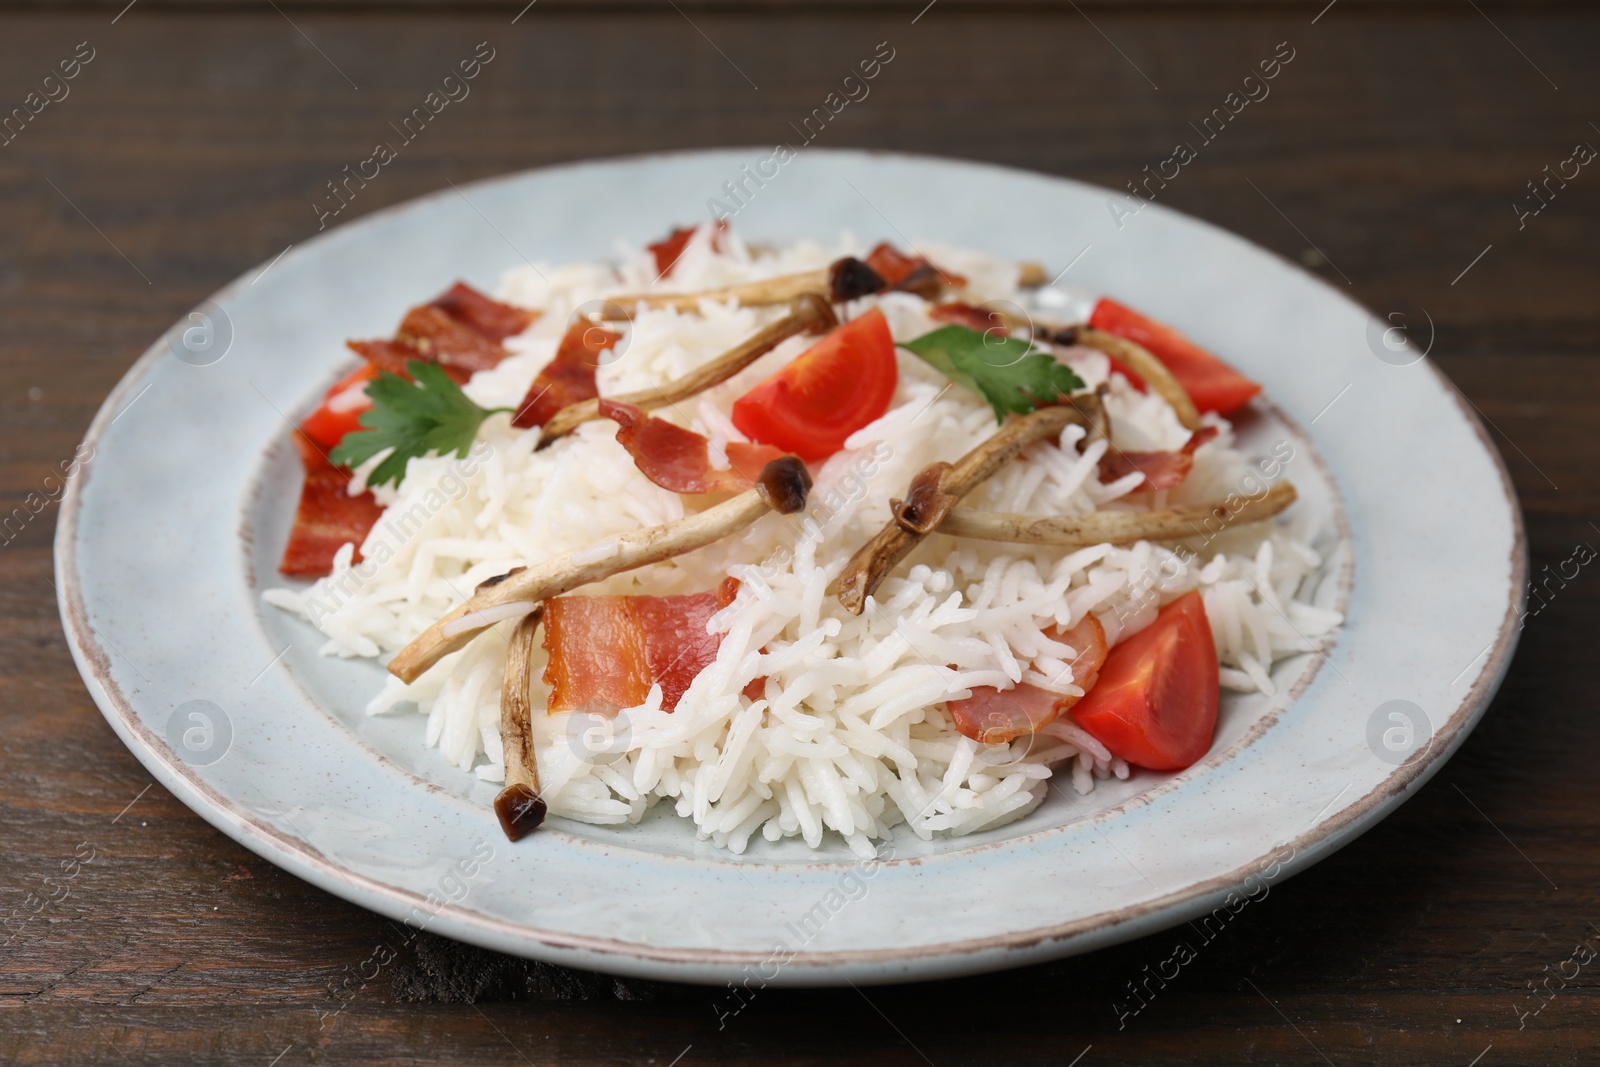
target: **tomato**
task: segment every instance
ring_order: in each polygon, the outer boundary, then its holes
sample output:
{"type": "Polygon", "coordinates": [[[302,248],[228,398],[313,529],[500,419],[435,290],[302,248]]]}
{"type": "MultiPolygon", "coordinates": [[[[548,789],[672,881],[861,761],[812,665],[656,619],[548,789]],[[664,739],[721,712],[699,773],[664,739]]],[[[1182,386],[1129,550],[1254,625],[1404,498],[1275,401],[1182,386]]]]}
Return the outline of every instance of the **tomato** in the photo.
{"type": "Polygon", "coordinates": [[[839,450],[850,435],[883,415],[892,400],[898,377],[894,343],[885,316],[875,307],[833,331],[735,402],[732,411],[732,423],[751,440],[781,448],[807,460],[820,460],[839,450]]]}
{"type": "Polygon", "coordinates": [[[1070,712],[1070,717],[1117,756],[1134,765],[1156,770],[1178,770],[1190,766],[1206,754],[1214,737],[1219,697],[1219,671],[1215,646],[1200,594],[1192,591],[1164,607],[1150,626],[1113,647],[1100,669],[1095,684],[1070,712]]]}
{"type": "MultiPolygon", "coordinates": [[[[1146,348],[1169,369],[1188,394],[1199,411],[1229,415],[1243,406],[1261,390],[1261,386],[1240,374],[1228,365],[1175,330],[1107,298],[1101,298],[1093,309],[1089,321],[1092,328],[1116,335],[1146,348]]],[[[1119,364],[1116,368],[1141,387],[1143,380],[1119,364]]]]}
{"type": "Polygon", "coordinates": [[[377,376],[378,370],[369,364],[365,364],[335,384],[327,393],[321,406],[300,425],[299,431],[325,451],[330,451],[339,444],[345,434],[360,429],[358,421],[361,414],[372,406],[372,402],[365,394],[366,384],[377,376]]]}

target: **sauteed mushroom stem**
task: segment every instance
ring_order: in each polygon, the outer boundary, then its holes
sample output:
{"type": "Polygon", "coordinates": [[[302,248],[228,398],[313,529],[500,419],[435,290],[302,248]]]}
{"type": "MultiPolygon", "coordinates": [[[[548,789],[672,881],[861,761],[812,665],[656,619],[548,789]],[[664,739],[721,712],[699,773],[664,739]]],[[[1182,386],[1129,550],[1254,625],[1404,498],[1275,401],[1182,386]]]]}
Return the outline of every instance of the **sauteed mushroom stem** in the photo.
{"type": "Polygon", "coordinates": [[[812,482],[802,461],[788,455],[765,465],[755,487],[705,510],[668,523],[631,532],[482,583],[469,599],[443,616],[397,654],[388,666],[390,673],[408,683],[495,623],[533,613],[542,601],[603,578],[671,558],[712,543],[743,529],[771,510],[789,514],[802,509],[812,482]]]}
{"type": "Polygon", "coordinates": [[[1257,499],[1244,499],[1234,508],[1225,503],[1188,505],[1152,512],[1103,511],[1076,517],[1043,517],[958,508],[950,510],[938,527],[939,533],[984,540],[1072,547],[1106,543],[1125,545],[1144,540],[1177,540],[1195,537],[1210,537],[1232,527],[1263,521],[1282,512],[1298,498],[1295,488],[1287,481],[1278,483],[1257,499]]]}
{"type": "MultiPolygon", "coordinates": [[[[613,396],[607,398],[648,410],[664,407],[692,397],[727,380],[790,337],[801,332],[822,333],[836,326],[838,321],[829,302],[814,293],[803,293],[797,298],[790,313],[764,327],[730,350],[683,376],[658,388],[613,396]]],[[[589,399],[565,407],[552,416],[541,431],[539,447],[546,447],[554,440],[569,433],[584,422],[599,419],[599,399],[589,399]]]]}
{"type": "Polygon", "coordinates": [[[496,798],[493,808],[508,839],[515,841],[536,829],[544,820],[548,808],[542,797],[533,740],[529,688],[534,639],[543,611],[542,604],[519,621],[509,645],[500,705],[505,787],[496,798]]]}
{"type": "Polygon", "coordinates": [[[1074,397],[1072,403],[1040,408],[1026,415],[1010,417],[998,431],[953,464],[936,464],[936,476],[925,471],[914,480],[910,500],[890,502],[896,515],[849,560],[840,576],[837,597],[847,610],[860,615],[870,594],[955,504],[1032,443],[1059,435],[1070,422],[1089,428],[1098,424],[1098,398],[1092,396],[1074,397]]]}

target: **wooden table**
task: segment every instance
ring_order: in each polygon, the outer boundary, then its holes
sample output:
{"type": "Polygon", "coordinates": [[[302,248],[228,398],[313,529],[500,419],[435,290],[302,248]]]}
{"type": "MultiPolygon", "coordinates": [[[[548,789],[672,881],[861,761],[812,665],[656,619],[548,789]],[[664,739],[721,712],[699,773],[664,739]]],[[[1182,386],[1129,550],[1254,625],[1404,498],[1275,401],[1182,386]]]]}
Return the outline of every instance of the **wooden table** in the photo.
{"type": "Polygon", "coordinates": [[[1507,683],[1483,725],[1429,786],[1377,829],[1245,912],[1137,1016],[1117,1021],[1125,984],[1170,953],[1171,934],[1012,974],[900,988],[764,993],[720,1030],[711,990],[625,982],[528,965],[426,938],[369,979],[374,951],[406,939],[396,925],[317,891],[232,844],[154,784],[91,703],[66,650],[51,585],[52,502],[28,503],[71,453],[100,401],[146,344],[210,291],[315,231],[313,200],[481,40],[497,53],[474,87],[359,196],[340,221],[457,182],[577,158],[711,145],[776,143],[883,40],[896,54],[870,94],[828,127],[818,142],[976,157],[1121,187],[1156,163],[1283,41],[1295,58],[1160,198],[1307,264],[1380,312],[1423,306],[1437,329],[1432,356],[1484,413],[1523,496],[1535,572],[1600,539],[1600,467],[1585,433],[1600,386],[1600,170],[1590,166],[1520,223],[1514,205],[1581,140],[1600,146],[1600,17],[1579,7],[1476,4],[1265,3],[1000,6],[948,0],[875,6],[675,6],[499,5],[178,4],[0,6],[0,106],[11,109],[74,52],[94,57],[0,152],[0,513],[34,510],[0,545],[0,911],[11,939],[0,953],[0,1061],[23,1064],[402,1062],[908,1063],[1280,1063],[1581,1064],[1600,1058],[1600,963],[1566,963],[1582,938],[1600,946],[1600,822],[1593,765],[1600,743],[1592,657],[1599,579],[1587,567],[1529,621],[1507,683]]]}

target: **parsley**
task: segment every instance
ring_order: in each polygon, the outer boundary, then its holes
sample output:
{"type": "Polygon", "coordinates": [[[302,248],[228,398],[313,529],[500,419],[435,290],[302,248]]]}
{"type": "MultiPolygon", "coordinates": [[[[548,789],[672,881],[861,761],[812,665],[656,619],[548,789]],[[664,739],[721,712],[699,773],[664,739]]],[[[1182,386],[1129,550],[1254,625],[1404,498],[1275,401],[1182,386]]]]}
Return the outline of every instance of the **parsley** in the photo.
{"type": "Polygon", "coordinates": [[[413,381],[389,372],[381,372],[365,389],[374,406],[361,414],[358,421],[364,430],[347,433],[329,457],[333,463],[355,468],[387,449],[393,450],[368,476],[369,486],[401,481],[409,459],[431,453],[467,456],[483,420],[495,412],[483,409],[467,397],[458,386],[437,364],[413,360],[406,364],[413,381]]]}
{"type": "Polygon", "coordinates": [[[1067,366],[1045,351],[1035,348],[1030,342],[992,332],[982,333],[960,325],[946,325],[901,345],[947,376],[982,397],[992,408],[1001,423],[1009,412],[1025,414],[1085,387],[1083,381],[1067,366]]]}

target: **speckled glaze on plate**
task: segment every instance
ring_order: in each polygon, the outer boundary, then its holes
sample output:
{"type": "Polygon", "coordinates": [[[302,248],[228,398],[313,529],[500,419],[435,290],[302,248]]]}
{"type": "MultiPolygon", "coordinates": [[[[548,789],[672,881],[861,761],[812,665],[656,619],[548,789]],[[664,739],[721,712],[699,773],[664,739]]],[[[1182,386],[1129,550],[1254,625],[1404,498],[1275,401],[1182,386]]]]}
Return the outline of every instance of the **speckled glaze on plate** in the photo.
{"type": "Polygon", "coordinates": [[[226,288],[151,347],[107,400],[87,434],[93,454],[65,495],[55,550],[63,623],[89,690],[122,740],[170,791],[234,840],[333,894],[450,937],[557,963],[673,980],[804,985],[883,982],[981,972],[1091,950],[1225,908],[1331,853],[1395,808],[1459,747],[1501,681],[1516,642],[1526,566],[1520,515],[1500,460],[1451,384],[1342,292],[1237,237],[1154,204],[1119,225],[1102,188],[962,161],[811,149],[783,167],[738,213],[734,224],[751,241],[832,236],[846,227],[866,239],[937,240],[1046,263],[1080,287],[1112,294],[1182,329],[1264,383],[1271,402],[1240,425],[1245,448],[1263,454],[1281,440],[1297,449],[1286,473],[1337,531],[1330,559],[1348,620],[1323,650],[1278,664],[1276,699],[1225,697],[1217,744],[1204,762],[1178,775],[1140,774],[1081,798],[1060,783],[1028,818],[991,832],[923,844],[902,827],[877,863],[860,864],[837,842],[819,852],[757,840],[742,858],[695,840],[691,825],[657,809],[638,827],[602,828],[556,820],[516,846],[501,838],[488,804],[495,790],[422,748],[420,716],[364,717],[380,666],[317,657],[318,634],[259,602],[283,543],[299,484],[286,421],[312,404],[346,360],[345,338],[386,335],[405,308],[461,277],[486,288],[510,265],[608,257],[619,234],[638,243],[706,212],[706,201],[765,151],[729,150],[595,162],[534,171],[435,194],[309,239],[226,288]]]}

